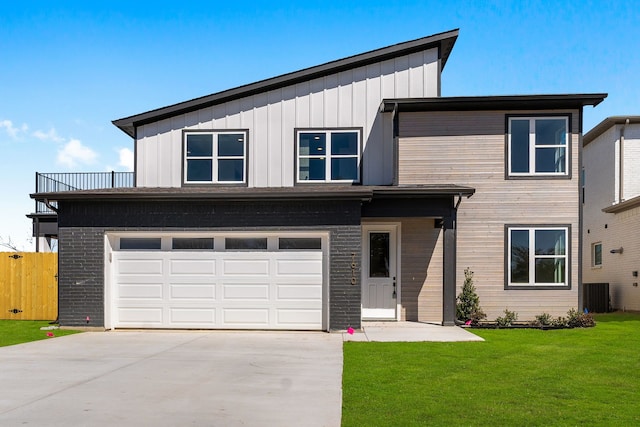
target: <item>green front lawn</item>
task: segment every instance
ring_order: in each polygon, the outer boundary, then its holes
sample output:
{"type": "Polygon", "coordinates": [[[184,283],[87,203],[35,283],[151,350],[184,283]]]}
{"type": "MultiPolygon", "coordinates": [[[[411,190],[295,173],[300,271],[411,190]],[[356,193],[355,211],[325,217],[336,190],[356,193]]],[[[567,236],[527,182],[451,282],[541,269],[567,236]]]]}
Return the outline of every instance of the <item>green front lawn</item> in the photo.
{"type": "Polygon", "coordinates": [[[52,339],[56,337],[77,333],[79,331],[69,330],[60,330],[60,329],[45,331],[47,330],[40,330],[41,327],[51,326],[48,321],[4,320],[0,320],[0,347],[13,345],[21,343],[45,339],[52,339]],[[46,333],[52,333],[54,337],[49,337],[46,333]]]}
{"type": "Polygon", "coordinates": [[[479,426],[618,425],[640,425],[640,315],[613,313],[596,316],[597,326],[593,328],[542,331],[532,329],[472,330],[486,342],[446,343],[378,343],[344,342],[343,402],[343,426],[410,426],[414,425],[479,426]]]}

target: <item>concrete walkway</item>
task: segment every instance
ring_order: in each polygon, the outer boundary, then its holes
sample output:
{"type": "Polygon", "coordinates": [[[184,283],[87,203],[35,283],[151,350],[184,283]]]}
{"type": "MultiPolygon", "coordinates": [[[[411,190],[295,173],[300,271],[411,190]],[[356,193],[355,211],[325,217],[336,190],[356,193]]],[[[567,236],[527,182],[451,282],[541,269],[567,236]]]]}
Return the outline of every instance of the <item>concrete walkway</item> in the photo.
{"type": "Polygon", "coordinates": [[[362,322],[362,329],[354,332],[353,334],[343,333],[343,341],[394,342],[453,342],[476,341],[484,341],[482,338],[462,328],[455,326],[450,327],[424,323],[414,322],[362,322]]]}
{"type": "Polygon", "coordinates": [[[220,331],[176,332],[91,332],[0,348],[0,426],[71,426],[339,426],[341,421],[342,339],[341,334],[280,332],[224,332],[220,331]]]}

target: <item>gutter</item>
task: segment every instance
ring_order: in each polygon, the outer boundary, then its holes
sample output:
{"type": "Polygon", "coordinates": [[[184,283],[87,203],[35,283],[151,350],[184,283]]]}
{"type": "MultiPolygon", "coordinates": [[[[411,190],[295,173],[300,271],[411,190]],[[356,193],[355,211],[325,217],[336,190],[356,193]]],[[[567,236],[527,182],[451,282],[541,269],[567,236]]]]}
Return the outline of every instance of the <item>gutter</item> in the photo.
{"type": "Polygon", "coordinates": [[[295,200],[371,200],[373,190],[359,189],[355,191],[343,192],[327,191],[308,193],[285,192],[240,194],[236,193],[206,193],[202,192],[188,193],[180,193],[160,192],[146,193],[142,192],[112,193],[105,192],[101,193],[76,191],[70,192],[39,194],[32,194],[31,197],[37,200],[42,200],[45,205],[57,213],[57,209],[50,204],[51,201],[72,200],[90,200],[94,201],[121,200],[143,200],[166,201],[184,200],[241,201],[272,200],[286,201],[295,200]]]}
{"type": "Polygon", "coordinates": [[[600,211],[607,213],[613,213],[615,214],[640,206],[640,196],[636,196],[636,197],[626,200],[624,202],[618,203],[604,208],[600,211]]]}

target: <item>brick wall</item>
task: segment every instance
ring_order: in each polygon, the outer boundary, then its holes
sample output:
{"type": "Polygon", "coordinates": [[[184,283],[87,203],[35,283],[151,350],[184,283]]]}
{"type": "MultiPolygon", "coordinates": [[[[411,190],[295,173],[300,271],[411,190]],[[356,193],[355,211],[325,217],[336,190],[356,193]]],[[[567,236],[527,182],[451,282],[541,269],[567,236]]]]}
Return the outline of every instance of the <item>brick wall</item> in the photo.
{"type": "Polygon", "coordinates": [[[59,310],[58,317],[61,326],[103,326],[104,322],[104,229],[96,227],[79,227],[75,228],[60,227],[59,230],[58,263],[59,310]],[[89,323],[85,320],[89,316],[89,323]]]}
{"type": "Polygon", "coordinates": [[[86,317],[90,317],[89,326],[104,326],[104,236],[106,232],[139,231],[247,231],[251,230],[270,231],[328,231],[330,235],[329,244],[329,329],[336,330],[360,326],[361,287],[360,282],[361,241],[360,216],[360,201],[302,202],[237,202],[233,203],[139,202],[110,202],[66,201],[60,203],[59,216],[59,319],[62,326],[87,326],[86,317]],[[355,274],[356,284],[351,284],[354,273],[351,265],[354,259],[356,264],[355,274]]]}

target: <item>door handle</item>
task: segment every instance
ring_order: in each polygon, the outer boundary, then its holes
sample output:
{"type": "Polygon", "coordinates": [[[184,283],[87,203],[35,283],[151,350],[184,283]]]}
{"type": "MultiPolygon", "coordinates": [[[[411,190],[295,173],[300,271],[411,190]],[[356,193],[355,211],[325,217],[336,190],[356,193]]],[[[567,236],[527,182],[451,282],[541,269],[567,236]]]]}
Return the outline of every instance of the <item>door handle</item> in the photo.
{"type": "Polygon", "coordinates": [[[393,295],[392,293],[393,298],[395,298],[397,297],[396,286],[397,288],[396,282],[396,278],[394,275],[393,279],[393,283],[392,281],[393,287],[393,295]]]}

